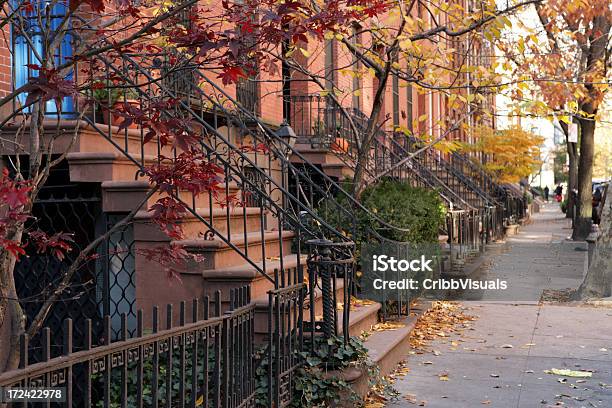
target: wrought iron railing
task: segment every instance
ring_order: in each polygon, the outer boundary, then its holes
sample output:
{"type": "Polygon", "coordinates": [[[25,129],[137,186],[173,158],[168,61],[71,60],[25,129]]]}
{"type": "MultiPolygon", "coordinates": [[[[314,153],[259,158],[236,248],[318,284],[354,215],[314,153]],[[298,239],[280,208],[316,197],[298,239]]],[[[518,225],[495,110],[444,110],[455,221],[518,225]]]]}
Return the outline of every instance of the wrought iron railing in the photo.
{"type": "Polygon", "coordinates": [[[497,183],[481,166],[475,163],[468,157],[458,152],[453,152],[450,156],[450,161],[453,167],[459,169],[462,173],[467,175],[472,182],[503,206],[504,210],[504,219],[506,223],[515,223],[526,216],[525,210],[526,206],[525,198],[521,196],[517,196],[513,194],[506,188],[497,183]]]}
{"type": "MultiPolygon", "coordinates": [[[[160,310],[155,306],[150,315],[150,326],[145,323],[142,309],[137,314],[137,334],[128,339],[126,317],[122,315],[121,340],[111,343],[111,315],[104,316],[104,340],[102,345],[95,346],[91,319],[84,322],[84,336],[78,339],[82,344],[74,343],[72,318],[64,321],[62,356],[50,358],[51,337],[49,328],[43,329],[43,361],[29,365],[27,358],[22,358],[19,369],[0,374],[0,387],[61,387],[65,407],[105,407],[126,406],[133,407],[154,406],[255,407],[256,362],[254,327],[256,304],[251,302],[249,288],[232,289],[227,311],[223,312],[220,292],[216,292],[214,299],[192,300],[190,307],[181,301],[177,321],[172,305],[166,306],[164,328],[160,324],[160,310]],[[146,325],[152,329],[145,334],[146,325]]],[[[301,288],[297,288],[289,297],[295,306],[303,296],[301,288]]],[[[28,337],[22,334],[20,344],[21,350],[28,350],[28,337]]],[[[282,341],[293,341],[296,331],[287,331],[282,341]]],[[[277,303],[278,294],[271,291],[270,299],[277,303]]]]}
{"type": "MultiPolygon", "coordinates": [[[[353,170],[358,160],[358,153],[359,139],[366,130],[368,118],[362,111],[348,107],[340,107],[330,96],[312,95],[298,95],[290,97],[290,122],[296,133],[299,143],[306,144],[315,149],[324,149],[334,154],[353,170]]],[[[364,168],[368,177],[373,179],[383,173],[389,177],[409,182],[414,185],[438,189],[443,199],[456,208],[473,209],[471,205],[441,180],[429,169],[416,160],[397,166],[408,153],[401,143],[402,137],[378,129],[369,147],[369,153],[364,168]]]]}
{"type": "MultiPolygon", "coordinates": [[[[377,130],[369,148],[364,167],[366,178],[377,180],[382,173],[386,177],[406,182],[412,185],[436,190],[449,209],[445,228],[451,253],[457,256],[482,249],[484,242],[490,241],[492,237],[500,237],[503,232],[498,207],[482,205],[480,194],[470,189],[458,189],[444,173],[437,173],[428,162],[417,158],[413,160],[404,160],[413,151],[406,146],[407,137],[403,135],[377,130]]],[[[368,117],[360,110],[344,107],[339,107],[332,97],[318,95],[298,95],[290,98],[290,111],[289,118],[296,131],[298,142],[308,145],[313,149],[322,149],[336,155],[350,168],[354,170],[358,159],[358,145],[368,123],[368,117]]]]}

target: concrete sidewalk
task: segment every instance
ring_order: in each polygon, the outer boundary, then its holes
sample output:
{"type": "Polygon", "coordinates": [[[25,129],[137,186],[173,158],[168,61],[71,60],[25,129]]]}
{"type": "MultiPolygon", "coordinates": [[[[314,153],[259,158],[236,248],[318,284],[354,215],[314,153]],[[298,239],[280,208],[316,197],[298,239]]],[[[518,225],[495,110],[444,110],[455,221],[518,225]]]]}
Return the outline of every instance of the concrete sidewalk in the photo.
{"type": "MultiPolygon", "coordinates": [[[[395,386],[402,395],[416,396],[417,404],[424,400],[427,407],[470,408],[483,406],[494,407],[599,407],[612,408],[612,308],[596,308],[579,305],[539,305],[536,300],[544,289],[577,288],[582,280],[585,269],[586,255],[585,246],[564,240],[570,233],[567,223],[557,204],[547,204],[517,236],[509,238],[506,244],[495,249],[490,261],[483,268],[483,274],[487,279],[503,277],[508,279],[512,293],[501,299],[490,301],[486,294],[480,294],[477,301],[462,301],[468,313],[479,317],[471,328],[456,336],[432,343],[432,348],[438,352],[407,356],[410,373],[396,381],[395,386]],[[592,378],[580,379],[544,373],[551,368],[593,371],[592,378]],[[439,374],[448,374],[448,381],[440,381],[439,374]]],[[[399,401],[388,403],[388,407],[415,406],[400,395],[399,401]]]]}

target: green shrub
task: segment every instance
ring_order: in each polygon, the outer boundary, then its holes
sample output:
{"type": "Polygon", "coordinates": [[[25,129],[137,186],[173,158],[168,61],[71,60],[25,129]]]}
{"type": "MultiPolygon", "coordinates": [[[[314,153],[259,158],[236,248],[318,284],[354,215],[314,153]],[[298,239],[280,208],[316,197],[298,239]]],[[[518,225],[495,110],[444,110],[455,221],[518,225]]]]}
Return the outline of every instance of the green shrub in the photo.
{"type": "Polygon", "coordinates": [[[560,203],[561,212],[566,213],[568,205],[568,197],[567,197],[562,201],[560,203]]]}
{"type": "Polygon", "coordinates": [[[417,187],[413,187],[406,183],[389,180],[384,180],[366,189],[362,196],[363,205],[387,223],[403,230],[397,230],[384,225],[376,220],[363,220],[384,237],[395,241],[416,243],[437,242],[440,228],[445,220],[445,208],[436,191],[417,187]]]}
{"type": "Polygon", "coordinates": [[[423,243],[437,242],[439,231],[445,220],[445,208],[436,191],[412,186],[406,183],[392,180],[383,180],[366,189],[362,195],[361,204],[376,216],[373,216],[354,206],[345,196],[339,195],[333,200],[323,200],[318,210],[325,220],[354,240],[359,247],[361,242],[372,240],[370,231],[373,230],[384,238],[400,242],[423,243]],[[353,215],[356,219],[356,225],[352,222],[353,215]]]}

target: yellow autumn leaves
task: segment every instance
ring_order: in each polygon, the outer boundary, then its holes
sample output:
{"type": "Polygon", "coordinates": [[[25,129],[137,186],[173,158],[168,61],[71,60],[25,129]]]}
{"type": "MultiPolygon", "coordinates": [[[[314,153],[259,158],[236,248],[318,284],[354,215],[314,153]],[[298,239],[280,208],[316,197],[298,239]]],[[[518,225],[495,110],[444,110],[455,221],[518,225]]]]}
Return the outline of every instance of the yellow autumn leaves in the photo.
{"type": "Polygon", "coordinates": [[[482,165],[488,172],[500,182],[505,183],[517,182],[522,178],[528,177],[541,164],[540,147],[544,140],[542,137],[526,131],[517,126],[501,130],[496,130],[485,126],[473,127],[473,133],[477,141],[473,144],[464,144],[463,151],[487,154],[488,160],[482,165]]]}

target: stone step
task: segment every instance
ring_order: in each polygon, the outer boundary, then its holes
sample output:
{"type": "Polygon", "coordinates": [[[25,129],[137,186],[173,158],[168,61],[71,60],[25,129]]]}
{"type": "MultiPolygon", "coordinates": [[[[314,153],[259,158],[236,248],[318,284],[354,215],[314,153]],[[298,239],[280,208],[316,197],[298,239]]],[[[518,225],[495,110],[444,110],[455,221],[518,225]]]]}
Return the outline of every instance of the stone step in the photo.
{"type": "MultiPolygon", "coordinates": [[[[157,138],[144,143],[145,135],[145,131],[137,127],[119,130],[118,126],[99,123],[92,125],[87,122],[81,122],[77,140],[72,150],[76,152],[91,153],[117,152],[119,148],[137,159],[143,154],[156,156],[161,155],[168,157],[172,157],[174,153],[174,148],[171,142],[163,147],[157,143],[157,138]]],[[[217,129],[223,137],[233,143],[236,143],[237,131],[230,131],[227,126],[222,126],[217,129]]],[[[66,121],[66,126],[74,128],[76,121],[66,121]]],[[[67,136],[63,137],[71,136],[71,132],[67,132],[67,136]]],[[[191,126],[198,126],[194,121],[191,126]]]]}
{"type": "MultiPolygon", "coordinates": [[[[251,287],[251,294],[262,297],[267,295],[267,291],[274,289],[274,284],[243,259],[241,264],[231,267],[215,269],[202,269],[194,262],[189,262],[185,265],[179,266],[180,272],[180,282],[176,279],[168,280],[160,265],[144,256],[136,255],[136,278],[138,282],[138,307],[143,309],[145,316],[145,321],[150,321],[150,312],[155,305],[172,304],[178,307],[179,303],[186,299],[202,299],[207,295],[212,302],[217,290],[221,290],[222,311],[227,310],[229,306],[230,290],[248,285],[251,287]]],[[[289,270],[296,267],[298,262],[296,253],[283,256],[283,266],[289,270]]],[[[267,276],[273,280],[274,276],[274,270],[280,267],[280,260],[267,260],[265,270],[267,276]]],[[[262,261],[255,263],[261,266],[262,261]]],[[[306,262],[304,257],[300,262],[306,262]]]]}
{"type": "MultiPolygon", "coordinates": [[[[349,323],[349,332],[351,336],[359,336],[363,331],[370,330],[372,326],[378,322],[378,312],[381,307],[380,303],[374,302],[370,304],[365,304],[357,307],[352,306],[349,323]]],[[[341,334],[343,325],[342,314],[343,295],[344,289],[344,281],[341,277],[336,280],[336,292],[338,328],[339,333],[341,334]]],[[[319,283],[314,291],[315,303],[315,316],[317,320],[320,320],[323,313],[323,298],[319,283]]],[[[310,322],[310,298],[307,298],[305,307],[304,316],[305,321],[310,322]]]]}
{"type": "Polygon", "coordinates": [[[70,180],[76,182],[94,182],[117,181],[132,181],[138,179],[140,169],[139,165],[150,166],[156,162],[156,157],[151,155],[144,157],[144,163],[139,163],[138,165],[122,154],[118,152],[75,152],[66,154],[69,165],[70,180]]]}
{"type": "MultiPolygon", "coordinates": [[[[111,126],[100,124],[93,126],[85,121],[62,119],[59,128],[57,120],[46,118],[42,124],[44,131],[42,136],[41,145],[47,146],[53,138],[53,153],[114,153],[121,149],[126,150],[136,156],[140,156],[143,149],[145,155],[158,155],[157,143],[152,142],[142,145],[143,135],[139,129],[131,129],[119,131],[117,126],[111,126]]],[[[3,129],[3,133],[12,134],[16,137],[15,146],[24,146],[26,152],[29,145],[27,139],[29,132],[20,130],[19,126],[7,124],[3,129]]],[[[4,154],[14,154],[13,147],[8,145],[4,150],[4,154]]],[[[171,155],[171,146],[160,150],[161,154],[171,155]]],[[[30,127],[28,121],[26,121],[26,128],[30,127]]]]}
{"type": "MultiPolygon", "coordinates": [[[[295,148],[309,163],[321,165],[323,164],[334,165],[344,165],[344,164],[337,154],[332,151],[323,148],[317,149],[305,144],[297,144],[295,148]]],[[[296,164],[303,163],[302,159],[294,155],[291,157],[291,161],[296,164]]]]}
{"type": "MultiPolygon", "coordinates": [[[[257,306],[256,311],[255,332],[260,335],[262,339],[265,337],[268,331],[268,327],[269,297],[268,296],[267,291],[263,294],[252,300],[257,306]]],[[[314,312],[316,317],[319,318],[322,314],[322,298],[321,291],[318,286],[320,286],[320,280],[319,283],[314,290],[314,312]]],[[[307,294],[304,299],[303,310],[303,319],[306,321],[310,321],[311,308],[310,305],[311,300],[309,295],[307,294]]],[[[344,287],[342,279],[336,279],[336,295],[338,300],[342,298],[343,287],[344,287]]],[[[299,307],[299,303],[295,303],[292,307],[292,311],[297,315],[297,311],[296,307],[299,307]]],[[[303,276],[305,283],[308,281],[308,276],[303,276]]],[[[304,268],[305,274],[306,275],[306,268],[304,268]]],[[[340,319],[340,311],[338,315],[340,319]]]]}
{"type": "MultiPolygon", "coordinates": [[[[351,336],[359,336],[365,331],[370,331],[373,326],[378,323],[378,313],[382,306],[377,302],[371,303],[373,304],[363,305],[351,309],[349,324],[349,332],[351,336]]],[[[339,323],[339,328],[341,329],[343,325],[342,320],[339,323]]]]}
{"type": "MultiPolygon", "coordinates": [[[[275,271],[279,271],[279,281],[281,272],[281,259],[277,256],[274,257],[267,257],[264,268],[264,263],[262,259],[254,263],[260,269],[265,271],[265,275],[251,264],[245,261],[237,265],[229,267],[210,269],[206,269],[198,271],[191,269],[192,273],[199,273],[205,288],[205,294],[210,296],[214,295],[215,291],[220,290],[222,295],[222,302],[229,301],[229,290],[233,288],[238,288],[249,284],[251,288],[251,299],[263,298],[267,299],[267,292],[275,288],[273,283],[275,271]]],[[[305,268],[306,259],[304,255],[299,261],[297,254],[288,253],[282,257],[282,267],[285,272],[285,282],[294,282],[298,262],[305,268]]]]}
{"type": "Polygon", "coordinates": [[[375,331],[365,340],[364,345],[368,350],[371,361],[379,366],[381,376],[390,374],[396,367],[399,362],[406,358],[410,350],[409,337],[416,323],[417,316],[411,316],[396,321],[405,326],[393,330],[375,331]]]}
{"type": "Polygon", "coordinates": [[[354,171],[350,167],[343,163],[339,164],[322,164],[321,167],[324,173],[330,177],[334,177],[342,180],[347,177],[353,177],[354,171]]]}
{"type": "MultiPolygon", "coordinates": [[[[200,218],[204,220],[215,229],[216,233],[221,234],[227,238],[234,236],[261,232],[266,226],[265,219],[262,215],[260,207],[246,207],[226,208],[215,207],[211,209],[207,208],[199,209],[195,211],[199,218],[190,212],[183,215],[179,221],[185,239],[192,239],[209,238],[209,228],[200,218]]],[[[170,241],[169,237],[153,221],[153,213],[143,210],[138,212],[134,218],[134,235],[136,241],[170,241]]]]}
{"type": "Polygon", "coordinates": [[[291,253],[292,241],[295,236],[294,231],[284,231],[280,235],[278,231],[266,231],[262,234],[261,232],[250,232],[246,234],[235,234],[230,236],[229,243],[225,242],[217,237],[211,240],[207,239],[202,239],[177,241],[173,242],[182,246],[191,253],[201,255],[204,259],[195,266],[201,272],[208,270],[222,270],[229,268],[240,266],[246,262],[242,255],[235,250],[231,245],[235,246],[252,261],[257,262],[262,261],[264,256],[268,259],[274,259],[280,257],[282,250],[282,255],[286,255],[291,253]]]}
{"type": "MultiPolygon", "coordinates": [[[[112,212],[129,212],[143,201],[150,188],[149,181],[142,180],[114,181],[105,181],[101,183],[102,191],[102,199],[103,211],[112,212]]],[[[235,197],[242,201],[240,190],[237,183],[232,182],[227,185],[221,183],[215,193],[207,192],[198,195],[195,199],[195,206],[200,208],[215,207],[220,207],[228,202],[227,197],[235,197]]],[[[193,195],[188,191],[184,190],[180,190],[178,196],[185,203],[190,206],[194,204],[193,195]]],[[[148,208],[163,196],[157,192],[146,201],[146,203],[142,208],[148,208]]]]}
{"type": "Polygon", "coordinates": [[[87,123],[80,124],[78,139],[76,145],[76,151],[84,153],[95,153],[118,152],[119,148],[137,159],[143,154],[156,156],[161,154],[171,158],[173,154],[173,148],[171,144],[163,147],[159,146],[155,139],[144,144],[144,132],[137,128],[119,130],[118,126],[104,124],[98,123],[94,125],[87,123]]]}
{"type": "MultiPolygon", "coordinates": [[[[378,313],[381,307],[380,303],[374,302],[371,304],[363,305],[351,310],[349,322],[349,334],[352,336],[359,336],[362,332],[370,330],[378,321],[378,313]]],[[[253,300],[257,305],[256,313],[255,332],[263,336],[266,335],[268,327],[268,310],[269,300],[267,295],[266,295],[253,300]]],[[[322,319],[323,309],[323,299],[319,283],[314,291],[314,306],[315,318],[318,320],[322,319]]],[[[304,300],[304,306],[303,317],[305,325],[309,325],[311,317],[310,297],[306,296],[304,300]]],[[[339,278],[336,281],[336,298],[338,303],[342,304],[344,286],[343,279],[339,278]]],[[[341,335],[343,325],[341,308],[337,309],[338,329],[339,335],[341,335]]]]}

